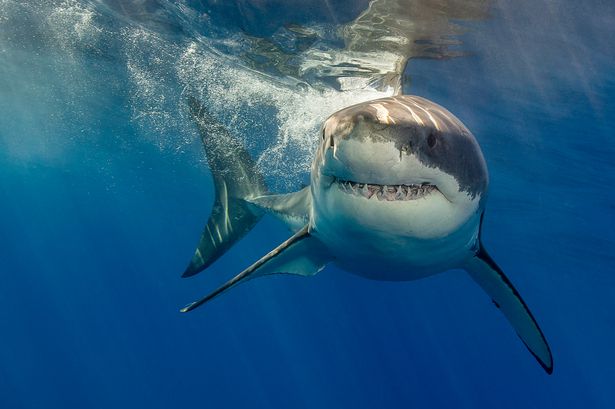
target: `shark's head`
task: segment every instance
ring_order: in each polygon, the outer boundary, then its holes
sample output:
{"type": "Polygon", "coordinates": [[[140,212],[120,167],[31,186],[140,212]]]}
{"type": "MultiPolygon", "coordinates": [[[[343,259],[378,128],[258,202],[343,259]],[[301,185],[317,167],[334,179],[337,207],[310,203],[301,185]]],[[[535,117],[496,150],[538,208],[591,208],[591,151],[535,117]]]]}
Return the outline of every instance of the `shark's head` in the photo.
{"type": "Polygon", "coordinates": [[[322,141],[312,167],[312,190],[316,220],[335,221],[337,226],[381,231],[403,236],[430,239],[448,236],[472,219],[476,219],[482,209],[488,184],[487,168],[477,141],[461,121],[441,106],[416,96],[398,96],[361,103],[336,112],[325,121],[322,131],[322,141]]]}

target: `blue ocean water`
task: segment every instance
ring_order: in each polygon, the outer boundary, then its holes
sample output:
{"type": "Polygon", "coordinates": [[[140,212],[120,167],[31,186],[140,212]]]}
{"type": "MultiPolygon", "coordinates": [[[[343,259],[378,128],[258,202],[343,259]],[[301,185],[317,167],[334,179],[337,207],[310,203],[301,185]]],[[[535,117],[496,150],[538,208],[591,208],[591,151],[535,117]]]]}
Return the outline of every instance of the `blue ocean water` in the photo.
{"type": "Polygon", "coordinates": [[[196,129],[184,106],[185,95],[198,95],[225,124],[244,139],[273,189],[287,192],[305,184],[320,118],[354,101],[380,95],[384,88],[372,83],[370,93],[362,93],[361,78],[375,79],[387,72],[389,54],[355,48],[351,65],[343,56],[350,41],[335,29],[356,30],[363,45],[371,42],[353,23],[370,6],[369,1],[163,1],[0,0],[0,408],[184,408],[188,407],[313,408],[611,408],[615,406],[615,275],[615,192],[615,103],[615,51],[611,45],[615,30],[615,8],[611,1],[502,1],[486,2],[406,1],[416,24],[445,15],[453,25],[415,33],[424,47],[385,50],[413,57],[404,71],[404,92],[424,96],[450,109],[477,135],[490,169],[491,187],[483,233],[486,246],[525,298],[549,340],[556,366],[550,377],[535,362],[490,300],[462,271],[453,271],[411,283],[370,282],[331,267],[311,278],[280,276],[250,281],[191,314],[179,314],[179,308],[221,284],[288,237],[288,230],[268,217],[209,270],[192,279],[180,279],[213,204],[213,186],[196,129]],[[335,81],[342,76],[357,79],[345,88],[335,81]]]}

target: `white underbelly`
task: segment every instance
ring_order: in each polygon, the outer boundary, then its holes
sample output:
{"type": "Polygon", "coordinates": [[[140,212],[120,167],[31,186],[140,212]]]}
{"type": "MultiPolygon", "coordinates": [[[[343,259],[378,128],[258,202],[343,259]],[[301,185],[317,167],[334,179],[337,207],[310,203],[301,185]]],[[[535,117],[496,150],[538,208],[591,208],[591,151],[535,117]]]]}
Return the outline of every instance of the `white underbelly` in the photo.
{"type": "Polygon", "coordinates": [[[424,237],[419,230],[410,235],[391,229],[373,229],[357,223],[353,220],[342,217],[334,218],[325,218],[316,216],[313,234],[323,242],[335,258],[334,263],[348,272],[372,279],[390,281],[408,281],[418,279],[454,268],[458,268],[468,256],[477,239],[479,227],[479,215],[477,214],[453,230],[436,237],[424,237]]]}
{"type": "Polygon", "coordinates": [[[372,279],[390,281],[408,281],[418,279],[458,267],[469,254],[476,239],[476,234],[456,234],[450,237],[434,240],[421,240],[405,237],[387,237],[381,234],[373,235],[366,234],[362,235],[358,232],[349,232],[343,237],[319,237],[328,247],[335,259],[334,263],[348,272],[372,279]]]}

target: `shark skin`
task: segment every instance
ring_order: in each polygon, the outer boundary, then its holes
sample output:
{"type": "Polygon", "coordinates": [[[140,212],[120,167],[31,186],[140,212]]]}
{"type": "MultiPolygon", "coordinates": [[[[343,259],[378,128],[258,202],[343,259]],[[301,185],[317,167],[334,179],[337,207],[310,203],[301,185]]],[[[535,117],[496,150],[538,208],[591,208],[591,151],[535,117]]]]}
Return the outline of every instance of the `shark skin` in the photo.
{"type": "Polygon", "coordinates": [[[295,193],[276,195],[267,193],[264,183],[245,149],[221,126],[207,114],[206,108],[191,100],[191,112],[200,130],[216,188],[216,202],[198,247],[184,275],[189,276],[204,270],[247,233],[265,213],[271,213],[285,223],[295,234],[228,282],[205,297],[184,307],[181,311],[188,312],[243,282],[260,276],[284,273],[311,276],[333,263],[350,273],[374,280],[411,281],[452,269],[463,269],[487,294],[508,320],[528,349],[548,374],[553,372],[553,358],[544,334],[517,290],[484,248],[481,237],[481,229],[489,183],[486,163],[476,139],[460,120],[444,108],[422,97],[400,95],[365,102],[345,108],[331,115],[323,124],[320,143],[311,166],[311,185],[295,193]]]}

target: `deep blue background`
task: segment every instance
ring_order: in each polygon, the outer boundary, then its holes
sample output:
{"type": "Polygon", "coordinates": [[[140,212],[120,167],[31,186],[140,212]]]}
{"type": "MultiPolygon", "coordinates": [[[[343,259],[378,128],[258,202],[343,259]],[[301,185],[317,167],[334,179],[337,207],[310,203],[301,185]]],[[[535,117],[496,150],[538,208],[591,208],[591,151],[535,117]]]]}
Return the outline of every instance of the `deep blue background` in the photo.
{"type": "Polygon", "coordinates": [[[517,286],[548,336],[555,360],[555,373],[548,377],[528,353],[499,312],[475,284],[460,271],[410,283],[372,282],[329,268],[313,278],[281,277],[251,281],[192,314],[182,315],[177,309],[244,268],[289,235],[283,226],[267,218],[208,272],[188,281],[180,279],[212,204],[212,184],[197,140],[180,151],[161,149],[142,137],[131,118],[129,90],[124,89],[125,68],[83,63],[68,73],[44,49],[3,28],[0,67],[0,408],[182,408],[186,407],[323,408],[457,408],[468,407],[529,408],[562,407],[607,408],[615,407],[615,315],[615,252],[615,134],[615,76],[612,39],[615,34],[615,14],[609,2],[496,2],[489,21],[473,23],[463,39],[470,56],[448,61],[411,61],[408,70],[412,81],[406,91],[433,99],[460,117],[479,138],[491,172],[491,190],[483,238],[493,256],[517,286]],[[65,90],[66,75],[78,86],[65,90]]]}

